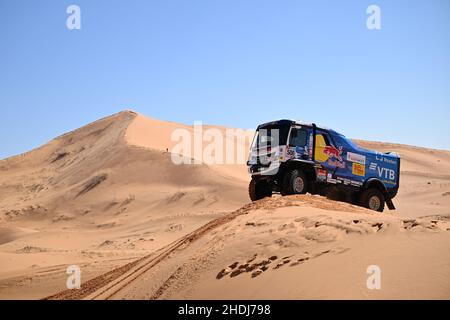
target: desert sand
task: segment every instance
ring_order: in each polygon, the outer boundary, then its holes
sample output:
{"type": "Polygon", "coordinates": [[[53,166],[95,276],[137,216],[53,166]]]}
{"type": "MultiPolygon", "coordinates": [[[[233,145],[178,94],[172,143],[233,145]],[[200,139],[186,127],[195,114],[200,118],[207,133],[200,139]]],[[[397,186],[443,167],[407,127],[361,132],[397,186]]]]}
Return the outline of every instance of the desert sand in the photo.
{"type": "MultiPolygon", "coordinates": [[[[397,210],[377,213],[355,206],[312,195],[283,197],[278,196],[251,203],[247,194],[248,176],[245,164],[234,165],[220,164],[175,165],[171,160],[171,132],[180,128],[192,132],[192,126],[152,119],[131,111],[124,111],[63,135],[35,150],[0,161],[0,299],[199,299],[437,299],[450,299],[450,152],[389,143],[354,141],[362,146],[380,151],[396,151],[402,156],[400,195],[394,200],[397,210]],[[66,268],[71,265],[82,267],[82,290],[66,290],[66,268]],[[371,265],[378,265],[382,270],[381,290],[369,290],[366,285],[367,269],[371,265]]],[[[223,132],[227,128],[207,126],[223,132]]],[[[249,149],[247,140],[242,147],[249,149]]]]}

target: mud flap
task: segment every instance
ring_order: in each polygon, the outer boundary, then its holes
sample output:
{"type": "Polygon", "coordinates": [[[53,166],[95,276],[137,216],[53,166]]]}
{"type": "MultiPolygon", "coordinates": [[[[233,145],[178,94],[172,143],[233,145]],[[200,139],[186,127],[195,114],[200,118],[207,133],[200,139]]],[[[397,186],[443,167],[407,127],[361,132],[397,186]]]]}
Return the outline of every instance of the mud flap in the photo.
{"type": "Polygon", "coordinates": [[[392,199],[388,199],[385,201],[387,206],[389,210],[396,210],[396,209],[392,201],[392,199]]]}

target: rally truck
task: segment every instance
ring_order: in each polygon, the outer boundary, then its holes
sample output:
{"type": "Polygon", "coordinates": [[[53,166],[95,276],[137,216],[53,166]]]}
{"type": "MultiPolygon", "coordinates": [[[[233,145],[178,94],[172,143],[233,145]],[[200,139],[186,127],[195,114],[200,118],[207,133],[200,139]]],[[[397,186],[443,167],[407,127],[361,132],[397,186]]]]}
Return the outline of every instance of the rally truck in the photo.
{"type": "Polygon", "coordinates": [[[253,139],[247,164],[251,179],[249,186],[249,194],[252,201],[272,196],[273,192],[283,195],[304,194],[308,193],[326,196],[363,206],[372,210],[382,212],[386,205],[391,210],[396,210],[392,200],[396,196],[399,188],[400,170],[400,156],[394,152],[383,153],[362,148],[358,146],[341,134],[333,130],[311,124],[290,120],[279,120],[259,125],[253,139]]]}

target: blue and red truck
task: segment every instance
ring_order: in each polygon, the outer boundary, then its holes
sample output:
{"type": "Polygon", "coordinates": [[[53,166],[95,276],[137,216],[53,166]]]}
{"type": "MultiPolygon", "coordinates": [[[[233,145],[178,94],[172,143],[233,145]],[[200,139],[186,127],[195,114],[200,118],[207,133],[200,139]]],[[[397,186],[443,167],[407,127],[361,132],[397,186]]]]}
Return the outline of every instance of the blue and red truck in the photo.
{"type": "Polygon", "coordinates": [[[312,193],[338,198],[382,213],[386,205],[391,210],[395,209],[392,199],[397,195],[400,179],[400,156],[394,152],[383,153],[362,148],[358,146],[341,134],[333,130],[311,124],[290,120],[280,120],[258,125],[252,144],[247,165],[252,178],[249,187],[249,194],[252,202],[272,195],[275,191],[285,195],[312,193]]]}

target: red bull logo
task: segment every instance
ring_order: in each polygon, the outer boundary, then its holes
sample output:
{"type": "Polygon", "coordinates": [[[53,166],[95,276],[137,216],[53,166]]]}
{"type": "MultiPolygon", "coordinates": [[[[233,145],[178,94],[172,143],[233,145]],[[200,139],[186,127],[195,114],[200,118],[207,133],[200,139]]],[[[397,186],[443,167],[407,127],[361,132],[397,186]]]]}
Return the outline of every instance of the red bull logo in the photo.
{"type": "Polygon", "coordinates": [[[333,159],[338,160],[336,161],[342,162],[343,160],[341,156],[342,152],[342,146],[338,149],[333,146],[326,146],[323,151],[325,155],[327,155],[330,160],[333,159]]]}

